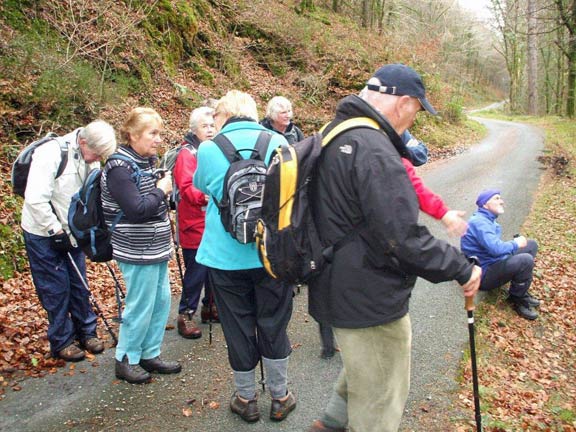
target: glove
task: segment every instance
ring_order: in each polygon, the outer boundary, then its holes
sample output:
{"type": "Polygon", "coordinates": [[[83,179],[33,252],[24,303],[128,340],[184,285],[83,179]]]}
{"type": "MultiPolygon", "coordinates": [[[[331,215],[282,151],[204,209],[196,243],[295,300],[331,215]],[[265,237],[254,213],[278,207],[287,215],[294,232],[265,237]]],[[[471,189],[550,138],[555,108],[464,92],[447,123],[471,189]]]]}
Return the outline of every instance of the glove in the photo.
{"type": "Polygon", "coordinates": [[[62,233],[54,235],[50,237],[52,249],[62,253],[66,253],[71,251],[75,248],[72,245],[68,236],[64,231],[62,233]]]}

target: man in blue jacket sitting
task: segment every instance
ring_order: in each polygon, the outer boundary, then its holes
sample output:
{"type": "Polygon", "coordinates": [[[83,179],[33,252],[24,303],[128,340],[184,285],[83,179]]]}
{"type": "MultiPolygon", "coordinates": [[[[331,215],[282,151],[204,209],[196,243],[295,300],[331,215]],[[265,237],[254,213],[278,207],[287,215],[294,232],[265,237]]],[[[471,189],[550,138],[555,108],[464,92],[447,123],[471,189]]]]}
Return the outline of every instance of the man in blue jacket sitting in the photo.
{"type": "Polygon", "coordinates": [[[509,299],[517,313],[525,319],[533,320],[538,317],[538,313],[533,308],[540,306],[540,301],[529,294],[529,290],[533,276],[534,259],[537,253],[538,246],[535,240],[528,240],[523,236],[516,236],[512,241],[501,241],[502,228],[496,221],[497,217],[504,213],[504,202],[498,190],[490,189],[480,193],[476,202],[478,209],[470,218],[467,231],[461,240],[461,249],[469,257],[476,257],[482,268],[482,278],[480,290],[488,291],[510,282],[509,299]]]}

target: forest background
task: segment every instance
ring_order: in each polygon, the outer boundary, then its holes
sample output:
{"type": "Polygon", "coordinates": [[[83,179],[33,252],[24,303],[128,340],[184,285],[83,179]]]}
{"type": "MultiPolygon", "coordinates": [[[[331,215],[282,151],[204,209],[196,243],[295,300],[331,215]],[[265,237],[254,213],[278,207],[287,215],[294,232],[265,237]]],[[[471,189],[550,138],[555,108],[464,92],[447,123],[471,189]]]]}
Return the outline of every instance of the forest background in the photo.
{"type": "MultiPolygon", "coordinates": [[[[553,255],[544,265],[561,271],[552,276],[540,272],[535,284],[561,293],[561,313],[552,317],[541,337],[550,331],[553,345],[567,327],[571,335],[561,339],[568,353],[557,358],[547,374],[522,376],[521,384],[494,391],[499,382],[510,381],[508,360],[487,353],[483,362],[494,368],[484,378],[483,398],[491,431],[530,427],[536,430],[575,430],[574,390],[561,390],[559,383],[574,382],[574,331],[565,323],[574,318],[574,294],[570,292],[574,260],[574,157],[576,153],[573,121],[576,72],[576,0],[489,0],[489,14],[480,19],[464,9],[454,0],[253,0],[4,0],[0,5],[0,226],[0,393],[17,388],[21,376],[41,376],[64,364],[48,357],[45,314],[37,301],[29,274],[19,227],[21,200],[10,193],[10,164],[24,145],[51,130],[63,134],[96,118],[103,118],[118,128],[129,110],[138,105],[152,106],[162,115],[166,126],[164,150],[178,143],[187,129],[189,111],[209,97],[218,98],[231,89],[245,90],[256,99],[262,116],[268,99],[282,94],[294,102],[295,122],[309,135],[330,119],[339,98],[360,90],[371,73],[381,64],[401,62],[412,66],[423,75],[431,102],[442,114],[438,117],[420,115],[412,132],[429,145],[432,159],[451,156],[482,136],[483,128],[465,117],[465,110],[507,98],[507,113],[540,115],[525,119],[549,130],[544,163],[550,166],[538,204],[554,214],[530,219],[527,226],[548,240],[542,246],[553,255]],[[522,413],[530,415],[527,425],[517,418],[522,413]]],[[[484,306],[486,316],[496,317],[484,322],[488,349],[494,332],[500,344],[519,338],[534,338],[518,323],[507,324],[501,298],[494,298],[484,306]]],[[[92,264],[88,269],[93,294],[111,316],[116,305],[109,274],[92,264]]],[[[558,347],[542,344],[531,353],[522,354],[522,369],[558,347]]],[[[464,386],[458,402],[469,407],[471,396],[464,386]]],[[[469,380],[469,370],[463,365],[463,381],[469,380]]]]}

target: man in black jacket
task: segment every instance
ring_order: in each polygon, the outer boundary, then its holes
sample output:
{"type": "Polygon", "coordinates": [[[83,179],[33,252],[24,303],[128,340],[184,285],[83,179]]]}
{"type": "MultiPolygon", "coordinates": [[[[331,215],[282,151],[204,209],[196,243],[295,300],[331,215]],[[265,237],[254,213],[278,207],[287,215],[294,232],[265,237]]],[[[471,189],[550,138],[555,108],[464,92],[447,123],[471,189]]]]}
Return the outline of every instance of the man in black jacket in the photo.
{"type": "Polygon", "coordinates": [[[368,82],[362,97],[348,96],[338,104],[335,118],[326,129],[325,133],[347,118],[368,117],[376,121],[382,129],[356,128],[338,135],[322,153],[318,173],[312,184],[312,207],[322,239],[328,244],[334,244],[351,232],[357,233],[337,248],[330,262],[309,285],[309,309],[313,317],[319,321],[333,326],[342,355],[343,367],[323,417],[314,423],[310,431],[344,431],[347,426],[356,432],[384,432],[397,431],[409,390],[411,335],[411,327],[408,309],[410,295],[418,275],[434,283],[455,280],[462,286],[465,296],[472,296],[478,291],[481,269],[471,264],[457,248],[433,237],[427,229],[417,224],[419,205],[415,192],[401,161],[407,154],[399,135],[412,125],[418,112],[425,109],[433,114],[437,113],[426,99],[423,81],[415,71],[405,65],[395,64],[381,67],[368,82]]]}

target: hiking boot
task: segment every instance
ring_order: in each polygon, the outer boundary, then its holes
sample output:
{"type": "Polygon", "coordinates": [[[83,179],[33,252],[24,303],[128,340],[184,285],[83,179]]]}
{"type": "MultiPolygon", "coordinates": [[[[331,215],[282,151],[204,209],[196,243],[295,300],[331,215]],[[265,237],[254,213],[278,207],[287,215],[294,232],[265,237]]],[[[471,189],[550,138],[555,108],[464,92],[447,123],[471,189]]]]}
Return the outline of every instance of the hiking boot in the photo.
{"type": "Polygon", "coordinates": [[[509,301],[511,302],[514,309],[520,316],[528,320],[534,320],[538,317],[538,313],[532,309],[528,300],[525,295],[524,297],[509,296],[509,301]]]}
{"type": "Polygon", "coordinates": [[[92,354],[98,354],[103,352],[104,350],[104,345],[101,340],[96,337],[90,337],[81,341],[81,345],[84,349],[92,354]]]}
{"type": "Polygon", "coordinates": [[[178,333],[184,338],[189,339],[196,339],[201,337],[202,333],[192,318],[193,314],[184,313],[178,315],[177,322],[178,333]]]}
{"type": "Polygon", "coordinates": [[[209,322],[211,317],[212,323],[220,323],[218,314],[217,309],[215,304],[214,303],[210,309],[210,305],[203,305],[201,308],[201,322],[205,324],[209,322]]]}
{"type": "Polygon", "coordinates": [[[85,352],[72,342],[71,344],[57,352],[56,356],[66,361],[71,362],[77,362],[83,360],[85,357],[85,352]]]}
{"type": "Polygon", "coordinates": [[[315,420],[313,424],[311,426],[307,431],[308,432],[346,432],[346,428],[335,428],[329,427],[324,425],[321,420],[315,420]]]}
{"type": "Polygon", "coordinates": [[[527,293],[525,297],[526,302],[528,303],[530,307],[539,307],[541,303],[540,300],[527,293]]]}
{"type": "Polygon", "coordinates": [[[242,401],[236,391],[232,397],[230,404],[230,408],[232,412],[239,415],[245,422],[252,423],[258,421],[260,417],[260,415],[257,403],[257,396],[253,399],[246,402],[242,401]]]}
{"type": "Polygon", "coordinates": [[[125,355],[121,361],[115,360],[115,376],[120,379],[124,380],[131,384],[140,384],[149,382],[151,379],[151,375],[146,371],[138,364],[129,365],[127,356],[125,355]]]}
{"type": "Polygon", "coordinates": [[[139,364],[142,368],[148,372],[156,372],[160,374],[175,374],[181,372],[181,366],[178,362],[174,361],[165,361],[159,358],[161,357],[159,356],[149,359],[141,359],[139,364]]]}
{"type": "Polygon", "coordinates": [[[295,410],[296,404],[296,400],[292,392],[288,392],[287,398],[283,401],[276,399],[272,399],[270,414],[270,419],[274,421],[281,421],[285,419],[291,411],[295,410]]]}

